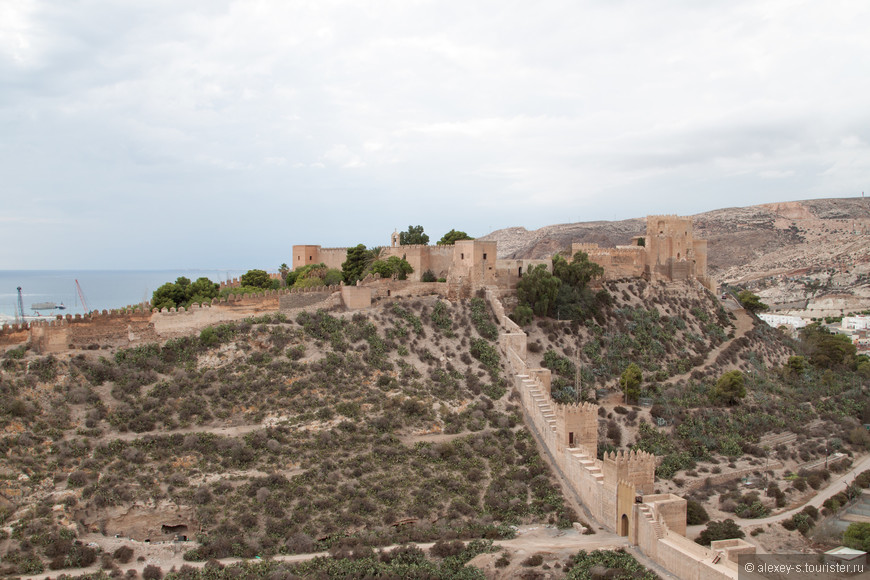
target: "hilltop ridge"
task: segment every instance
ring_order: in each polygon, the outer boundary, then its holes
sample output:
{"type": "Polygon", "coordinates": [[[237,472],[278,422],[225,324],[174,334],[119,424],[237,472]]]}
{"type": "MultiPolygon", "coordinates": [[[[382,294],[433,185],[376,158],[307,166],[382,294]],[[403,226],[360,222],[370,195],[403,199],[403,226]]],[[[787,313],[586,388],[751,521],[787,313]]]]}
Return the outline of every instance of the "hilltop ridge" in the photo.
{"type": "MultiPolygon", "coordinates": [[[[795,311],[810,310],[822,315],[836,315],[870,308],[870,202],[861,197],[778,202],[745,207],[724,208],[693,215],[695,234],[709,242],[708,271],[720,284],[741,284],[756,290],[772,308],[795,311]]],[[[618,221],[595,221],[553,225],[533,230],[515,227],[497,230],[480,239],[498,241],[500,257],[542,259],[569,248],[572,242],[594,242],[605,248],[628,244],[632,237],[646,234],[646,222],[642,217],[618,221]]]]}

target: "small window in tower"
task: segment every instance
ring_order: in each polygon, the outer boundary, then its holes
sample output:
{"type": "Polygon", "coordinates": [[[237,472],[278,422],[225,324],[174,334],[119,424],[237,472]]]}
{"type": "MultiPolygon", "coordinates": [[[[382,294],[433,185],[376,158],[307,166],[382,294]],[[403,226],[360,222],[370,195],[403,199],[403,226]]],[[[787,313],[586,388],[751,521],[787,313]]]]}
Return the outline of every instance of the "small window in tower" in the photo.
{"type": "Polygon", "coordinates": [[[309,260],[312,261],[313,261],[313,256],[309,256],[309,260]]]}
{"type": "Polygon", "coordinates": [[[461,253],[460,255],[462,260],[464,260],[464,253],[461,253]]]}
{"type": "Polygon", "coordinates": [[[487,254],[485,253],[483,253],[483,260],[486,260],[487,258],[487,254]]]}

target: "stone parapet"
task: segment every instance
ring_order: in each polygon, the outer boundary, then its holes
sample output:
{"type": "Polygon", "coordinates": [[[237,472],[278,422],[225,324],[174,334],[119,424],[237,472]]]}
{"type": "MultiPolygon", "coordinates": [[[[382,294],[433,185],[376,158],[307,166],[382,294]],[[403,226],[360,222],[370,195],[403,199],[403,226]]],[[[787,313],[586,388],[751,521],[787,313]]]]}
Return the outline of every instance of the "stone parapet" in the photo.
{"type": "MultiPolygon", "coordinates": [[[[514,335],[523,333],[512,328],[510,332],[502,332],[499,343],[514,373],[514,386],[519,396],[524,415],[530,430],[552,460],[556,471],[567,481],[570,492],[600,524],[625,536],[653,560],[681,579],[698,580],[736,580],[737,567],[723,552],[707,549],[686,538],[686,500],[670,494],[652,495],[656,462],[655,455],[640,451],[620,451],[605,454],[603,460],[597,460],[597,405],[587,402],[570,405],[560,405],[551,400],[549,388],[549,369],[530,369],[514,335]]],[[[497,317],[505,315],[494,292],[486,292],[487,301],[497,317]]]]}

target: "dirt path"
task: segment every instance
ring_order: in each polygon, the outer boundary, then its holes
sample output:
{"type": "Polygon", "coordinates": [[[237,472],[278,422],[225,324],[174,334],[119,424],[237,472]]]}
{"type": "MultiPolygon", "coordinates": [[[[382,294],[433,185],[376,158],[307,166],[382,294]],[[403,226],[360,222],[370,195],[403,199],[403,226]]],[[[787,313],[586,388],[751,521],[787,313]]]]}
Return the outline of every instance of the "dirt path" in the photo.
{"type": "MultiPolygon", "coordinates": [[[[398,435],[398,439],[403,443],[407,445],[413,445],[419,442],[437,443],[444,442],[450,442],[457,438],[490,433],[496,430],[487,428],[477,431],[470,431],[466,430],[458,433],[436,433],[402,434],[398,435]]],[[[526,429],[525,424],[519,424],[510,430],[515,432],[526,429]]]]}
{"type": "MultiPolygon", "coordinates": [[[[100,436],[96,441],[107,442],[115,440],[131,441],[149,436],[170,436],[176,434],[189,434],[208,433],[230,437],[239,437],[260,429],[266,429],[276,425],[267,421],[262,423],[232,426],[198,426],[172,430],[152,431],[139,433],[131,432],[114,432],[100,436]]],[[[493,429],[486,429],[479,431],[465,431],[457,433],[437,433],[403,434],[398,436],[399,440],[406,445],[412,445],[418,442],[428,442],[433,443],[448,442],[461,437],[489,432],[493,429]]],[[[512,429],[515,431],[524,427],[519,426],[512,429]]]]}
{"type": "Polygon", "coordinates": [[[725,350],[731,343],[747,334],[754,326],[754,318],[741,308],[736,308],[736,303],[732,304],[733,300],[730,299],[726,301],[728,309],[736,315],[734,338],[723,343],[710,351],[701,366],[697,367],[686,373],[668,378],[664,383],[672,384],[682,380],[686,380],[690,377],[691,373],[697,370],[702,371],[713,364],[721,352],[725,350]]]}
{"type": "Polygon", "coordinates": [[[176,434],[181,434],[185,435],[189,434],[208,433],[233,437],[243,436],[255,430],[267,428],[269,425],[262,423],[233,426],[198,426],[169,430],[149,431],[140,433],[132,432],[112,432],[101,435],[96,441],[101,442],[107,442],[115,440],[130,441],[149,436],[170,436],[176,434]]]}
{"type": "MultiPolygon", "coordinates": [[[[820,509],[825,501],[840,492],[844,491],[847,485],[852,483],[858,473],[870,469],[870,454],[855,462],[851,468],[845,473],[832,480],[826,487],[817,493],[804,503],[798,506],[777,514],[758,519],[732,518],[740,527],[755,527],[783,521],[802,511],[805,507],[810,505],[820,509]]],[[[687,527],[687,537],[695,537],[704,529],[706,525],[697,525],[687,527]]]]}
{"type": "MultiPolygon", "coordinates": [[[[521,526],[517,531],[517,537],[509,540],[496,540],[494,544],[523,556],[541,552],[556,554],[560,558],[566,558],[582,550],[629,548],[628,539],[608,532],[584,535],[574,530],[560,530],[544,525],[521,526]]],[[[141,543],[124,538],[110,538],[96,534],[82,537],[82,541],[100,544],[104,552],[111,552],[122,545],[128,545],[134,549],[134,562],[118,565],[122,571],[136,570],[140,576],[146,565],[159,566],[165,575],[172,568],[178,569],[185,565],[197,568],[203,567],[206,562],[188,562],[183,559],[183,553],[197,545],[192,542],[141,543]],[[145,561],[137,561],[141,555],[145,561]]],[[[59,574],[78,575],[97,572],[100,566],[95,565],[88,568],[70,569],[21,577],[42,580],[59,574]]],[[[327,551],[305,554],[281,555],[271,558],[276,561],[295,563],[329,555],[327,551]]],[[[237,558],[227,558],[219,561],[225,566],[245,560],[237,558]]],[[[425,551],[430,549],[435,543],[418,543],[418,547],[425,551]]],[[[399,546],[392,545],[378,549],[389,550],[399,546]]],[[[517,563],[520,558],[513,558],[517,563]]],[[[644,561],[645,566],[651,564],[644,561]]]]}
{"type": "Polygon", "coordinates": [[[413,445],[419,442],[437,443],[454,441],[453,440],[458,438],[476,434],[483,434],[492,431],[491,429],[486,429],[474,432],[470,431],[465,431],[457,433],[434,433],[412,434],[405,434],[397,436],[404,445],[413,445]]]}

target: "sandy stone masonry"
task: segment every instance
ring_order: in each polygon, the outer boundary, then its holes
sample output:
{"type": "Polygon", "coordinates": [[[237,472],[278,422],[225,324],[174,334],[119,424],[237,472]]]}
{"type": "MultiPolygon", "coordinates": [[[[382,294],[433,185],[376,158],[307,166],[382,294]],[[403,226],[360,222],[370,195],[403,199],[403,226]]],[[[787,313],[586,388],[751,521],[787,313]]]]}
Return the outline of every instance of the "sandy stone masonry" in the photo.
{"type": "Polygon", "coordinates": [[[297,290],[266,291],[255,294],[233,295],[201,304],[192,304],[190,308],[152,309],[147,307],[127,310],[97,311],[84,315],[59,316],[53,320],[41,320],[23,324],[3,325],[0,329],[0,348],[28,344],[36,353],[57,353],[73,348],[85,348],[94,345],[125,348],[187,335],[216,324],[318,304],[328,306],[335,294],[334,304],[338,304],[338,286],[297,290]]]}
{"type": "MultiPolygon", "coordinates": [[[[692,218],[672,215],[647,216],[647,233],[645,237],[636,237],[631,245],[614,248],[601,248],[596,244],[572,244],[570,251],[572,256],[579,251],[586,252],[592,261],[604,267],[604,279],[635,277],[650,280],[677,281],[695,279],[711,291],[715,291],[715,284],[707,273],[707,241],[694,238],[692,218]]],[[[398,232],[394,232],[390,238],[390,246],[382,248],[382,258],[394,256],[408,260],[414,271],[409,277],[409,282],[420,282],[423,273],[430,270],[438,278],[446,278],[448,286],[448,296],[451,300],[468,297],[481,288],[493,286],[503,289],[513,289],[523,274],[539,264],[551,268],[551,260],[497,259],[497,242],[476,240],[461,240],[452,246],[400,245],[398,232]]],[[[292,269],[323,262],[327,267],[339,269],[347,257],[348,248],[323,248],[318,245],[293,245],[292,269]]]]}
{"type": "Polygon", "coordinates": [[[737,553],[754,553],[756,547],[742,540],[729,540],[708,549],[686,538],[686,500],[673,494],[654,494],[655,456],[646,452],[624,451],[605,454],[602,460],[597,459],[598,425],[598,406],[587,402],[565,405],[554,402],[550,396],[551,375],[549,369],[530,368],[526,361],[526,334],[507,315],[498,297],[499,289],[491,286],[485,290],[487,301],[500,323],[499,345],[513,372],[514,385],[519,393],[526,422],[574,496],[602,526],[624,536],[656,562],[680,578],[686,580],[734,580],[738,578],[737,553]]]}
{"type": "Polygon", "coordinates": [[[611,279],[630,277],[643,277],[649,280],[677,281],[695,279],[711,291],[715,291],[715,284],[707,273],[707,240],[694,238],[692,218],[672,215],[647,216],[647,232],[645,237],[634,237],[631,245],[612,248],[601,248],[595,243],[572,243],[571,254],[582,251],[589,255],[590,260],[602,266],[605,271],[604,278],[611,279]]]}

